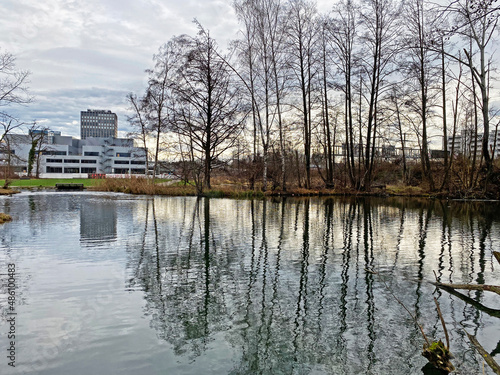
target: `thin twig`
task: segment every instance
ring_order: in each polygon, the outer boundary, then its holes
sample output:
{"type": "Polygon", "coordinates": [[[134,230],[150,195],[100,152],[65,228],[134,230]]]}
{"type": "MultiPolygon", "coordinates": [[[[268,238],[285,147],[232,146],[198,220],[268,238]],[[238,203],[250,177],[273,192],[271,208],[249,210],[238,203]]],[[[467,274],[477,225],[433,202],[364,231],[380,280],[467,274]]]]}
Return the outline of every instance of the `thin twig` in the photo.
{"type": "Polygon", "coordinates": [[[416,318],[402,302],[396,297],[392,291],[388,286],[384,280],[380,279],[384,284],[387,289],[392,296],[407,312],[414,321],[415,323],[419,328],[428,346],[432,345],[431,344],[429,340],[425,334],[422,326],[421,326],[416,318]]]}
{"type": "Polygon", "coordinates": [[[434,296],[434,301],[436,305],[437,309],[441,322],[444,331],[446,342],[447,348],[449,351],[450,345],[449,337],[448,333],[443,316],[440,309],[440,306],[436,298],[434,296]]]}

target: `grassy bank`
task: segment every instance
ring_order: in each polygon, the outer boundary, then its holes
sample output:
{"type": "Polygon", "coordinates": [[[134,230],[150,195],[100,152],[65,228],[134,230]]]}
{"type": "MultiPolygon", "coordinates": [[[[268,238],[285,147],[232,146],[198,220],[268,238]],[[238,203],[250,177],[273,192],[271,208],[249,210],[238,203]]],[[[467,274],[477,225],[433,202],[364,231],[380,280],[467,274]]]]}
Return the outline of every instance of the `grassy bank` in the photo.
{"type": "MultiPolygon", "coordinates": [[[[346,187],[337,187],[333,189],[326,189],[320,182],[310,189],[291,185],[284,191],[277,189],[262,192],[260,184],[256,183],[253,190],[246,181],[224,177],[217,177],[212,180],[212,189],[202,191],[204,196],[218,198],[226,197],[235,198],[261,198],[267,196],[376,196],[394,196],[431,197],[445,198],[480,199],[485,197],[480,191],[470,191],[466,196],[452,192],[431,192],[424,186],[411,186],[398,183],[383,185],[376,185],[368,192],[362,192],[346,187]]],[[[194,184],[185,184],[178,181],[156,180],[154,184],[144,178],[135,177],[124,179],[109,178],[105,179],[47,179],[13,180],[10,184],[12,188],[54,188],[57,183],[81,183],[86,189],[94,191],[119,192],[132,194],[178,196],[196,196],[198,193],[194,184]]],[[[12,194],[18,192],[13,189],[0,189],[0,194],[12,194]]],[[[4,180],[0,180],[0,184],[4,184],[4,180]]]]}
{"type": "Polygon", "coordinates": [[[0,195],[10,195],[18,193],[20,193],[20,191],[14,189],[6,188],[8,189],[0,188],[0,195]]]}
{"type": "MultiPolygon", "coordinates": [[[[99,180],[89,179],[18,179],[14,180],[11,180],[10,186],[15,187],[21,187],[25,188],[34,187],[46,187],[48,188],[55,187],[56,184],[73,183],[83,184],[85,188],[86,187],[91,187],[96,186],[99,180]]],[[[4,186],[5,180],[0,180],[0,186],[4,186]]]]}
{"type": "MultiPolygon", "coordinates": [[[[146,180],[141,178],[123,179],[87,179],[83,178],[67,179],[52,179],[19,179],[11,180],[9,187],[31,188],[35,188],[39,187],[46,188],[55,188],[56,184],[69,184],[67,183],[82,184],[86,188],[91,188],[89,189],[97,188],[103,183],[107,182],[113,184],[112,180],[125,181],[136,180],[134,181],[146,180]]],[[[163,183],[168,180],[162,180],[158,179],[154,181],[159,184],[163,183]]],[[[0,186],[3,186],[5,184],[5,180],[0,180],[0,186]]]]}
{"type": "MultiPolygon", "coordinates": [[[[323,196],[346,195],[405,196],[426,196],[430,195],[426,191],[419,187],[412,187],[395,185],[391,185],[374,189],[368,193],[363,193],[350,189],[327,189],[319,187],[314,189],[307,189],[299,187],[290,187],[286,191],[278,190],[269,190],[265,192],[258,190],[252,190],[244,184],[237,181],[219,180],[215,179],[211,189],[203,191],[203,196],[218,198],[228,197],[233,198],[262,198],[266,196],[323,196]]],[[[179,183],[181,182],[171,184],[159,183],[153,184],[148,180],[140,178],[134,178],[130,179],[109,179],[101,180],[91,189],[99,191],[118,192],[133,194],[177,196],[197,196],[197,191],[194,185],[179,183]]]]}
{"type": "MultiPolygon", "coordinates": [[[[194,185],[178,183],[169,183],[164,181],[160,181],[153,184],[149,180],[142,178],[134,178],[130,179],[103,179],[91,189],[98,191],[119,192],[133,194],[176,196],[197,196],[197,191],[194,185]]],[[[220,185],[204,192],[204,196],[215,197],[227,197],[240,198],[263,197],[263,193],[249,190],[237,185],[220,185]]]]}

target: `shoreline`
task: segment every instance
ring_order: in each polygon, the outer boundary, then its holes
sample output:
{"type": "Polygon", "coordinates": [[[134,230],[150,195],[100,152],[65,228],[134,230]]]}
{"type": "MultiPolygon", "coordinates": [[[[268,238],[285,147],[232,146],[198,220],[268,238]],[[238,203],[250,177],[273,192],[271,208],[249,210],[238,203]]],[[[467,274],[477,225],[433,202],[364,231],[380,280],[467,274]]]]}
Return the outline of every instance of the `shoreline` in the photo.
{"type": "MultiPolygon", "coordinates": [[[[197,196],[213,198],[253,199],[262,199],[268,197],[398,197],[421,198],[452,200],[463,200],[500,201],[500,195],[493,196],[482,191],[477,191],[462,192],[458,191],[452,192],[441,191],[431,192],[420,186],[390,185],[392,184],[375,186],[371,191],[359,191],[347,188],[328,189],[324,188],[308,189],[296,187],[285,190],[269,190],[264,192],[260,190],[251,190],[241,183],[230,183],[214,184],[211,189],[205,190],[200,194],[193,185],[182,185],[178,183],[159,183],[151,184],[148,180],[134,179],[105,179],[97,181],[95,185],[86,185],[84,191],[113,192],[137,195],[164,196],[197,196]]],[[[0,195],[6,195],[11,196],[25,190],[32,191],[41,191],[55,189],[55,184],[45,184],[25,186],[12,186],[7,189],[0,189],[0,195]]]]}

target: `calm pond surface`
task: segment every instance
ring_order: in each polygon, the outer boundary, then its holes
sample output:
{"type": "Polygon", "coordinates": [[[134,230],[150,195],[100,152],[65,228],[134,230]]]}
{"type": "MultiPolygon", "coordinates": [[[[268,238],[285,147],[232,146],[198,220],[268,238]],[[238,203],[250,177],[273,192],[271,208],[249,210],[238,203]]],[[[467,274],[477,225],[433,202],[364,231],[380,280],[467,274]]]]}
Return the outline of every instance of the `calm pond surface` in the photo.
{"type": "Polygon", "coordinates": [[[433,288],[434,272],[441,282],[500,284],[500,271],[491,251],[500,249],[500,205],[494,202],[476,203],[397,199],[326,199],[246,200],[151,197],[98,193],[25,192],[11,197],[0,197],[0,211],[9,213],[15,221],[0,226],[0,353],[0,374],[358,374],[421,374],[426,361],[421,355],[423,339],[411,317],[397,301],[401,301],[423,325],[428,336],[445,340],[433,298],[437,297],[449,331],[455,367],[460,374],[483,374],[483,364],[462,330],[462,324],[500,361],[500,298],[493,294],[463,291],[463,296],[483,308],[482,312],[457,296],[433,288]],[[8,367],[8,311],[6,282],[7,264],[16,264],[16,368],[8,367]]]}

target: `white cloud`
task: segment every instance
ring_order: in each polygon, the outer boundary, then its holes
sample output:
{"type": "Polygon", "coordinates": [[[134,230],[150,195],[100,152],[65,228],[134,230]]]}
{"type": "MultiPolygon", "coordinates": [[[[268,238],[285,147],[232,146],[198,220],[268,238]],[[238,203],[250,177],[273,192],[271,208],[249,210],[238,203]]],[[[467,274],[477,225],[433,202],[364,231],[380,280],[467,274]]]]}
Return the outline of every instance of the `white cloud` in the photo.
{"type": "Polygon", "coordinates": [[[128,92],[142,90],[145,82],[144,70],[152,65],[152,56],[162,44],[175,35],[196,33],[196,28],[192,21],[196,18],[218,42],[221,48],[225,48],[230,40],[235,38],[238,26],[230,0],[88,0],[84,2],[73,0],[3,0],[0,4],[0,14],[4,15],[0,24],[0,48],[16,55],[18,68],[32,71],[30,88],[37,102],[16,110],[26,121],[36,119],[43,124],[68,135],[79,136],[79,121],[80,111],[90,108],[109,109],[119,114],[119,128],[124,135],[128,130],[126,119],[127,108],[125,97],[128,92]]]}

